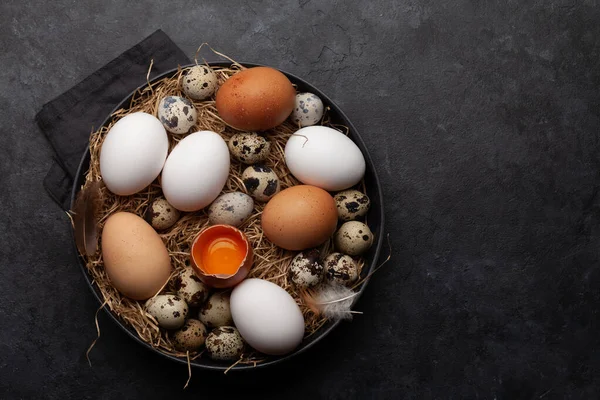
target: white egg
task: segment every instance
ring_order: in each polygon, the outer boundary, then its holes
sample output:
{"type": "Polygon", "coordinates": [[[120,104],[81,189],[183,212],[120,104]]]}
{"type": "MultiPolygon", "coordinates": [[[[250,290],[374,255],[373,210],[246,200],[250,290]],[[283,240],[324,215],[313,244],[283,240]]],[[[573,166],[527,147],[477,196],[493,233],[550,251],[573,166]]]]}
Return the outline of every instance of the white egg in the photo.
{"type": "Polygon", "coordinates": [[[205,207],[215,200],[223,188],[228,178],[230,163],[229,151],[226,143],[217,133],[210,131],[200,131],[191,134],[180,141],[170,153],[164,165],[161,179],[162,189],[166,199],[172,206],[182,211],[196,211],[205,207]]]}
{"type": "Polygon", "coordinates": [[[337,191],[346,189],[358,183],[363,178],[366,167],[365,159],[359,148],[349,137],[334,129],[322,126],[311,126],[300,129],[288,139],[285,148],[285,162],[291,173],[302,183],[319,187],[329,191],[337,191]]]}
{"type": "Polygon", "coordinates": [[[319,97],[311,93],[304,92],[306,93],[297,93],[295,100],[295,106],[290,117],[295,124],[302,126],[309,126],[317,124],[321,119],[323,115],[324,107],[323,103],[319,97]]]}
{"type": "Polygon", "coordinates": [[[145,188],[157,178],[163,167],[168,151],[168,139],[167,134],[162,124],[155,116],[142,112],[136,112],[123,117],[113,125],[107,134],[102,144],[100,158],[100,172],[106,186],[112,193],[123,196],[134,194],[145,188]]]}
{"type": "Polygon", "coordinates": [[[305,327],[302,312],[290,294],[278,285],[265,280],[252,278],[245,280],[234,288],[231,294],[230,305],[233,320],[243,339],[256,350],[269,355],[284,355],[294,350],[302,342],[305,327]]]}

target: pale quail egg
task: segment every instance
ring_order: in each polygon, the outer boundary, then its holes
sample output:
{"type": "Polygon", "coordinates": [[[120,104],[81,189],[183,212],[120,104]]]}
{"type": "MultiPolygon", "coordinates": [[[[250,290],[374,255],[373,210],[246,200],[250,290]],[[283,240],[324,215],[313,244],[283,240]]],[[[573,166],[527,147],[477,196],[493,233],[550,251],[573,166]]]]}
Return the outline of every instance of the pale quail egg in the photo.
{"type": "Polygon", "coordinates": [[[175,277],[174,284],[178,295],[183,298],[188,305],[192,307],[197,307],[205,302],[209,295],[209,289],[198,277],[191,267],[186,267],[180,274],[175,277]]]}
{"type": "Polygon", "coordinates": [[[197,65],[187,70],[184,71],[182,78],[182,85],[184,93],[191,98],[195,100],[203,100],[211,96],[216,90],[218,83],[217,75],[210,67],[203,65],[197,65]]]}
{"type": "Polygon", "coordinates": [[[296,95],[294,108],[291,115],[291,120],[295,123],[302,127],[314,125],[320,121],[323,115],[324,107],[323,103],[319,97],[311,93],[300,93],[296,95]]]}
{"type": "Polygon", "coordinates": [[[175,329],[179,328],[184,324],[188,311],[188,307],[184,300],[181,297],[171,294],[159,295],[148,300],[145,304],[146,311],[156,319],[160,327],[167,329],[175,329]]]}
{"type": "Polygon", "coordinates": [[[197,119],[197,111],[189,100],[185,98],[176,96],[169,96],[162,99],[158,108],[158,117],[161,122],[167,131],[176,134],[183,134],[188,133],[195,124],[197,119]]]}
{"type": "Polygon", "coordinates": [[[237,329],[231,326],[224,326],[216,328],[210,332],[205,341],[206,349],[210,357],[214,360],[231,360],[238,359],[241,355],[244,349],[244,342],[240,334],[237,329]]]}
{"type": "Polygon", "coordinates": [[[164,230],[173,226],[180,217],[180,212],[171,205],[168,202],[165,198],[157,198],[147,208],[145,215],[145,220],[149,223],[157,230],[164,230]]]}
{"type": "Polygon", "coordinates": [[[228,325],[232,325],[233,323],[230,308],[230,292],[213,293],[199,311],[199,320],[209,327],[216,327],[228,325]]]}
{"type": "Polygon", "coordinates": [[[269,167],[262,165],[254,165],[246,168],[242,175],[243,182],[249,194],[258,201],[263,202],[267,202],[272,197],[280,191],[280,184],[279,179],[274,171],[269,167]]]}
{"type": "Polygon", "coordinates": [[[367,225],[361,222],[355,221],[350,221],[344,223],[334,235],[334,244],[337,250],[345,254],[352,255],[360,255],[369,249],[373,242],[373,234],[367,225]]]}
{"type": "Polygon", "coordinates": [[[324,260],[325,272],[328,281],[338,283],[342,285],[347,286],[355,282],[358,278],[358,268],[354,260],[350,256],[335,252],[331,254],[324,260]]]}
{"type": "Polygon", "coordinates": [[[320,259],[320,252],[316,249],[309,250],[306,250],[296,255],[292,260],[290,266],[289,275],[290,279],[296,287],[302,289],[314,286],[320,282],[322,278],[324,269],[320,259]]]}
{"type": "Polygon", "coordinates": [[[252,198],[246,194],[241,192],[232,192],[230,193],[226,193],[218,197],[211,205],[208,210],[208,217],[209,221],[212,225],[219,224],[224,224],[239,227],[251,214],[254,207],[254,202],[252,198]]]}
{"type": "Polygon", "coordinates": [[[227,144],[232,155],[236,160],[246,164],[254,164],[265,160],[269,156],[271,143],[266,138],[255,133],[237,133],[232,136],[227,144]]]}
{"type": "Polygon", "coordinates": [[[207,329],[200,321],[193,319],[188,319],[183,326],[173,334],[173,342],[176,348],[181,351],[196,351],[204,345],[207,334],[207,329]]]}
{"type": "Polygon", "coordinates": [[[346,190],[336,194],[334,197],[339,218],[343,221],[348,221],[357,219],[357,218],[365,216],[370,206],[370,200],[368,196],[357,190],[346,190]]]}

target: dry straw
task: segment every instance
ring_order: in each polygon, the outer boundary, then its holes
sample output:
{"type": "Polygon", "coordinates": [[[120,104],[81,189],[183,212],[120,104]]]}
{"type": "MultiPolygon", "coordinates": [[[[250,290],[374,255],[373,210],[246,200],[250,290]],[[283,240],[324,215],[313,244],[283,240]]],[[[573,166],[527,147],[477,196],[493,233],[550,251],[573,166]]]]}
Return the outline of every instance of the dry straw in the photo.
{"type": "MultiPolygon", "coordinates": [[[[190,361],[202,356],[202,352],[186,353],[176,350],[168,333],[160,329],[154,319],[144,310],[143,303],[131,300],[123,296],[111,286],[103,267],[102,253],[100,249],[95,255],[84,258],[89,272],[100,292],[106,306],[126,325],[134,329],[142,340],[160,351],[190,361]]],[[[260,219],[264,204],[256,203],[253,213],[241,227],[254,249],[255,261],[248,277],[261,278],[276,283],[288,291],[298,303],[305,317],[307,338],[325,324],[326,320],[315,315],[302,301],[300,294],[291,284],[287,275],[290,262],[295,253],[276,247],[263,236],[260,219]]],[[[92,182],[101,180],[99,165],[100,150],[105,136],[115,122],[130,113],[142,111],[156,116],[159,103],[164,96],[185,96],[180,85],[183,71],[180,67],[175,74],[152,83],[135,92],[127,107],[115,111],[109,124],[92,133],[90,139],[90,164],[84,187],[89,186],[92,182]]],[[[183,213],[179,221],[170,229],[160,235],[170,254],[174,276],[189,264],[189,253],[190,245],[198,233],[209,224],[205,211],[183,213]]],[[[118,211],[127,211],[142,216],[153,199],[162,195],[159,180],[140,192],[130,196],[117,196],[102,187],[100,232],[108,216],[118,211]]],[[[282,189],[299,184],[287,168],[284,161],[284,148],[288,138],[299,128],[287,120],[281,125],[264,133],[271,142],[271,153],[265,164],[274,170],[280,179],[282,189]]],[[[213,99],[202,101],[193,101],[199,115],[193,131],[209,130],[219,133],[226,141],[237,131],[229,126],[219,117],[213,99]]],[[[247,192],[240,177],[245,166],[232,160],[229,177],[223,192],[239,191],[247,192]]],[[[245,67],[233,62],[229,67],[213,67],[220,84],[245,67]]],[[[252,353],[235,362],[255,365],[262,360],[252,353]]],[[[347,127],[329,124],[328,109],[320,124],[333,127],[347,134],[347,127]]],[[[173,148],[185,135],[169,135],[169,150],[173,148]]],[[[333,250],[330,241],[321,246],[322,255],[333,250]]],[[[171,281],[164,289],[164,293],[175,292],[171,281]]],[[[358,258],[359,269],[363,267],[364,261],[358,258]]]]}

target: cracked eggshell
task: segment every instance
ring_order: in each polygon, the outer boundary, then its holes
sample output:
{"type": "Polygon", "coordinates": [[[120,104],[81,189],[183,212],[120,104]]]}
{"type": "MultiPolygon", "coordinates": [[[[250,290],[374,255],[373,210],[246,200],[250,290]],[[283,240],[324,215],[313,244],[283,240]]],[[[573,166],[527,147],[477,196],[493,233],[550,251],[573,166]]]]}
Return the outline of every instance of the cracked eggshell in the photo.
{"type": "Polygon", "coordinates": [[[280,191],[280,184],[279,179],[274,171],[269,167],[262,165],[253,165],[245,169],[242,175],[243,182],[249,194],[258,201],[262,202],[266,202],[272,197],[280,191]]]}
{"type": "Polygon", "coordinates": [[[213,293],[199,311],[199,320],[209,327],[217,327],[221,326],[232,325],[233,323],[230,307],[230,292],[213,293]]]}
{"type": "Polygon", "coordinates": [[[146,311],[156,319],[160,327],[167,329],[179,329],[184,323],[188,313],[188,306],[182,298],[176,295],[167,294],[165,295],[159,295],[148,300],[145,305],[146,311]]]}
{"type": "Polygon", "coordinates": [[[145,214],[145,220],[152,225],[153,228],[157,230],[164,230],[173,226],[180,217],[180,212],[163,198],[157,198],[149,206],[145,214]]]}
{"type": "Polygon", "coordinates": [[[194,307],[198,307],[206,301],[209,295],[209,289],[200,279],[195,273],[191,267],[186,267],[180,274],[175,277],[174,285],[178,295],[184,299],[189,306],[194,307]]]}
{"type": "Polygon", "coordinates": [[[359,275],[358,271],[358,267],[355,262],[350,256],[336,252],[329,255],[324,261],[325,274],[328,281],[338,283],[345,286],[348,286],[352,284],[357,280],[359,275]]]}
{"type": "Polygon", "coordinates": [[[348,190],[337,193],[334,197],[339,218],[343,221],[350,221],[365,216],[370,207],[370,200],[367,195],[357,190],[348,190]]]}
{"type": "Polygon", "coordinates": [[[323,276],[324,268],[320,260],[320,252],[316,249],[310,249],[297,254],[292,260],[290,265],[289,276],[290,279],[297,288],[304,289],[314,286],[321,282],[323,276]]]}
{"type": "Polygon", "coordinates": [[[206,338],[205,344],[209,357],[215,360],[234,360],[239,358],[244,350],[245,344],[240,334],[236,328],[231,326],[224,326],[213,329],[206,338]]]}
{"type": "Polygon", "coordinates": [[[345,223],[344,223],[334,235],[334,244],[336,249],[345,254],[356,256],[361,254],[367,251],[373,243],[374,235],[366,224],[356,221],[350,221],[345,223]]]}
{"type": "Polygon", "coordinates": [[[228,146],[233,158],[240,162],[247,164],[254,164],[265,160],[269,157],[271,143],[266,138],[255,133],[237,133],[232,136],[228,142],[228,146]]]}
{"type": "Polygon", "coordinates": [[[315,125],[321,120],[324,110],[324,106],[322,100],[314,94],[305,92],[303,93],[298,93],[295,98],[295,106],[290,117],[293,122],[301,127],[315,125]]]}
{"type": "Polygon", "coordinates": [[[207,329],[200,321],[193,319],[188,319],[180,329],[173,334],[173,342],[176,348],[181,351],[196,351],[204,345],[207,334],[207,329]]]}
{"type": "Polygon", "coordinates": [[[162,99],[158,107],[158,117],[161,122],[167,131],[176,134],[184,134],[189,132],[192,127],[196,124],[197,118],[197,111],[191,102],[185,98],[177,96],[169,96],[162,99]]]}
{"type": "Polygon", "coordinates": [[[203,65],[197,65],[185,70],[182,77],[182,85],[184,93],[189,97],[195,100],[203,100],[213,95],[218,85],[218,79],[216,74],[210,67],[203,65]]]}
{"type": "Polygon", "coordinates": [[[246,194],[241,192],[230,192],[219,196],[211,205],[208,210],[208,217],[209,221],[212,225],[223,224],[238,227],[251,215],[254,207],[254,202],[252,198],[246,194]]]}

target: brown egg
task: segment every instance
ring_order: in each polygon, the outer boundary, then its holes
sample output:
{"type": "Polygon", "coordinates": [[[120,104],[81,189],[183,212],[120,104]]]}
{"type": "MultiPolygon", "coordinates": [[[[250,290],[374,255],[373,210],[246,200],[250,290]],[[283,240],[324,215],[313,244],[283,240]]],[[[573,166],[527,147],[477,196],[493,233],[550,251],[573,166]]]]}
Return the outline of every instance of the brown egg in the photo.
{"type": "Polygon", "coordinates": [[[338,219],[336,206],[332,196],[326,191],[318,187],[307,185],[298,185],[286,189],[278,193],[267,203],[262,214],[262,227],[265,235],[273,244],[288,250],[302,250],[320,245],[331,237],[335,231],[338,219]]]}
{"type": "Polygon", "coordinates": [[[225,122],[237,129],[251,131],[261,131],[273,128],[284,122],[291,113],[295,105],[295,99],[296,91],[287,77],[278,70],[268,67],[255,67],[238,72],[227,80],[219,89],[216,95],[216,106],[219,114],[225,122]]]}
{"type": "Polygon", "coordinates": [[[125,296],[135,300],[144,300],[150,298],[160,291],[169,279],[172,269],[168,252],[161,238],[151,226],[142,218],[132,213],[124,212],[118,212],[108,217],[102,232],[102,254],[104,262],[104,267],[112,285],[125,296]]]}

